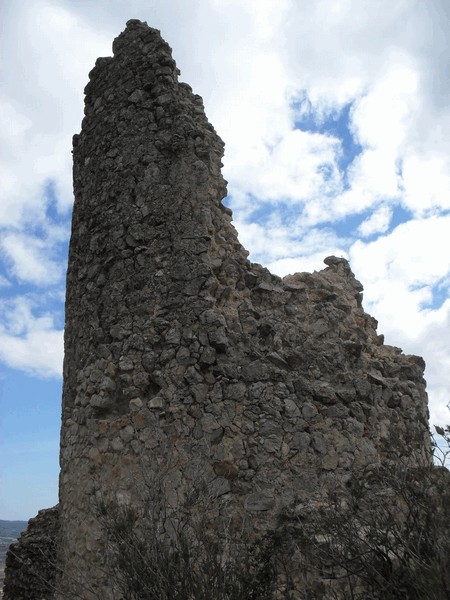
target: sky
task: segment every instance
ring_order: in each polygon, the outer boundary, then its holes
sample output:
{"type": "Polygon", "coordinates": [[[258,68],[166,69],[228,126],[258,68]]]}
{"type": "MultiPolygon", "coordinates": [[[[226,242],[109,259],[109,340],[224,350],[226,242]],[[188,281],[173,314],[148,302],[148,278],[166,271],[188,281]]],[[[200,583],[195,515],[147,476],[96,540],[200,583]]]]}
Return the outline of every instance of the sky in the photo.
{"type": "Polygon", "coordinates": [[[159,29],[172,48],[182,77],[204,100],[207,116],[225,142],[224,175],[228,182],[228,200],[241,241],[250,252],[250,259],[263,264],[278,275],[323,269],[323,258],[332,254],[345,257],[364,286],[364,309],[377,319],[386,342],[425,359],[432,424],[447,424],[450,381],[450,48],[448,42],[449,0],[138,0],[1,0],[0,11],[0,519],[27,519],[57,502],[58,456],[61,401],[65,275],[72,203],[71,164],[71,137],[79,132],[83,111],[83,90],[97,56],[110,56],[112,40],[124,29],[127,19],[138,18],[159,29]]]}

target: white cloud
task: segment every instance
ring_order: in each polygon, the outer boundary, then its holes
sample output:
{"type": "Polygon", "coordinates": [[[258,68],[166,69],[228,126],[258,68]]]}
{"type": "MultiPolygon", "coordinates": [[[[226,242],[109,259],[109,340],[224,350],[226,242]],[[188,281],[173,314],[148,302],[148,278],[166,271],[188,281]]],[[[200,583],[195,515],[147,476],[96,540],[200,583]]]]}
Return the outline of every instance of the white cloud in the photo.
{"type": "Polygon", "coordinates": [[[32,305],[24,298],[20,298],[10,303],[0,306],[1,319],[3,324],[0,325],[0,359],[8,366],[26,371],[41,377],[60,377],[62,373],[63,343],[63,331],[56,328],[51,314],[44,314],[40,316],[33,314],[32,305]]]}
{"type": "Polygon", "coordinates": [[[21,282],[28,282],[39,285],[47,285],[60,282],[63,272],[63,265],[48,257],[49,245],[52,250],[52,246],[48,239],[41,239],[28,235],[11,233],[4,236],[0,243],[0,246],[6,256],[8,261],[11,265],[11,271],[21,282]]]}
{"type": "Polygon", "coordinates": [[[19,140],[24,137],[31,128],[33,123],[31,119],[18,112],[16,108],[3,98],[0,98],[2,109],[0,113],[0,133],[9,143],[8,147],[4,146],[0,151],[0,157],[4,158],[13,158],[17,159],[20,149],[19,140]]]}
{"type": "Polygon", "coordinates": [[[367,90],[365,95],[358,99],[353,109],[352,118],[352,123],[358,142],[363,146],[369,149],[385,148],[397,153],[408,132],[415,110],[417,86],[418,72],[407,64],[409,60],[402,56],[406,64],[389,65],[386,73],[381,77],[376,79],[367,90]]]}
{"type": "Polygon", "coordinates": [[[246,194],[251,194],[260,201],[284,202],[288,204],[300,204],[319,197],[325,197],[342,184],[336,160],[341,143],[335,138],[325,135],[297,130],[291,130],[280,139],[271,145],[263,144],[257,153],[252,153],[251,159],[242,164],[235,161],[227,168],[227,175],[232,181],[232,192],[245,201],[246,194]]]}
{"type": "Polygon", "coordinates": [[[359,226],[358,230],[362,237],[367,237],[376,233],[384,233],[389,227],[391,221],[392,215],[392,209],[387,206],[382,206],[375,212],[359,226]]]}
{"type": "Polygon", "coordinates": [[[440,210],[450,210],[450,168],[448,157],[437,154],[433,151],[426,157],[421,157],[417,155],[407,156],[403,161],[403,184],[405,192],[404,197],[404,203],[414,214],[420,216],[440,210]]]}
{"type": "Polygon", "coordinates": [[[3,150],[0,155],[0,226],[21,226],[26,222],[35,222],[44,216],[47,203],[43,190],[49,180],[53,180],[59,192],[57,199],[59,210],[66,211],[72,204],[71,165],[71,137],[79,127],[82,109],[82,93],[89,72],[98,55],[110,53],[111,38],[88,27],[76,14],[49,0],[26,1],[9,4],[5,10],[2,40],[2,54],[10,58],[2,61],[3,94],[0,98],[0,146],[3,150]]]}
{"type": "Polygon", "coordinates": [[[293,274],[299,272],[308,272],[319,271],[325,268],[323,261],[326,256],[337,256],[347,258],[346,254],[341,248],[329,246],[329,248],[321,250],[315,253],[310,253],[290,258],[284,258],[266,264],[270,271],[282,277],[289,274],[293,274]]]}
{"type": "Polygon", "coordinates": [[[398,282],[402,282],[408,286],[434,285],[450,271],[450,248],[449,243],[450,215],[409,221],[398,226],[388,235],[368,243],[358,241],[353,244],[350,253],[352,263],[367,283],[374,283],[388,279],[398,282]]]}
{"type": "MultiPolygon", "coordinates": [[[[347,213],[358,212],[361,206],[358,202],[358,195],[367,198],[363,205],[366,207],[374,206],[380,199],[399,199],[399,183],[397,171],[397,155],[390,152],[386,149],[382,147],[375,149],[365,149],[355,160],[349,170],[349,177],[352,195],[355,203],[346,202],[344,205],[347,213]]],[[[347,194],[347,198],[351,197],[347,194]]]]}

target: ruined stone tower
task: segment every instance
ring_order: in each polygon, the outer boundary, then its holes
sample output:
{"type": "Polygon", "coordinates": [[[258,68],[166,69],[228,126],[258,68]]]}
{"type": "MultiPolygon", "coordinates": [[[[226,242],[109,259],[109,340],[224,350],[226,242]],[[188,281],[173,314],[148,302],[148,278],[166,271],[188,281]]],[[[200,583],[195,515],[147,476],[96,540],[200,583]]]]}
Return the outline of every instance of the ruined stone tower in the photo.
{"type": "Polygon", "coordinates": [[[74,136],[74,181],[75,201],[67,283],[60,487],[61,557],[66,586],[75,590],[81,577],[85,589],[102,590],[102,598],[110,598],[102,567],[102,534],[96,523],[96,502],[107,493],[121,502],[139,504],[144,474],[165,472],[163,491],[174,512],[199,471],[217,496],[227,496],[233,508],[267,524],[273,523],[277,512],[295,498],[304,498],[365,464],[389,460],[393,436],[397,442],[395,453],[415,464],[429,463],[427,409],[422,360],[384,344],[376,329],[376,321],[362,311],[362,288],[345,260],[329,256],[322,272],[294,274],[281,279],[259,265],[250,263],[231,223],[231,211],[222,204],[227,188],[220,171],[224,145],[205,117],[202,101],[179,77],[169,46],[145,23],[133,20],[113,43],[114,57],[98,59],[86,89],[85,114],[80,135],[74,136]]]}

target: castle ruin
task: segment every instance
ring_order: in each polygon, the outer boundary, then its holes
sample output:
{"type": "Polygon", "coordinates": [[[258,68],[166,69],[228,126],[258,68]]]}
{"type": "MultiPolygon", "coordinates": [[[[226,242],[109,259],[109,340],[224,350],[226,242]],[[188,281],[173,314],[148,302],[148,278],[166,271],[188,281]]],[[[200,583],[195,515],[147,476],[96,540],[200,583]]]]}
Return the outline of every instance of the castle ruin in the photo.
{"type": "Polygon", "coordinates": [[[228,191],[221,170],[224,145],[205,116],[202,99],[180,81],[171,50],[158,31],[134,19],[113,43],[113,58],[98,58],[86,88],[85,113],[80,134],[73,137],[75,200],[67,282],[60,490],[60,562],[67,590],[56,597],[61,600],[82,585],[108,600],[113,597],[103,570],[102,533],[97,521],[96,504],[107,494],[121,503],[138,506],[143,492],[143,472],[150,478],[164,472],[163,495],[175,512],[200,473],[214,495],[228,499],[228,506],[260,527],[275,523],[277,513],[292,502],[307,499],[366,465],[401,459],[412,466],[431,464],[423,359],[384,344],[375,320],[362,309],[362,287],[343,258],[327,257],[323,271],[277,277],[261,266],[250,262],[231,222],[231,211],[222,203],[228,191]]]}

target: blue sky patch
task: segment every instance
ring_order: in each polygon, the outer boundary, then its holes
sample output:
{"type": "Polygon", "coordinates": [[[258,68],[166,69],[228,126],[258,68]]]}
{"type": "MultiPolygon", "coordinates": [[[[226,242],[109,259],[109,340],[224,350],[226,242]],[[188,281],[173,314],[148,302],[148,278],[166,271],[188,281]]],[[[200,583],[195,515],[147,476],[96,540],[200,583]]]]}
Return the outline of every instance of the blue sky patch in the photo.
{"type": "Polygon", "coordinates": [[[392,211],[392,215],[390,225],[388,231],[390,232],[396,228],[397,226],[410,220],[414,217],[411,211],[398,204],[394,204],[396,205],[391,205],[392,211]]]}
{"type": "Polygon", "coordinates": [[[316,228],[331,229],[340,238],[347,238],[350,236],[355,236],[358,228],[364,220],[366,220],[372,213],[372,211],[365,211],[361,213],[348,215],[339,220],[325,222],[317,225],[316,228]]]}
{"type": "Polygon", "coordinates": [[[434,286],[431,288],[432,298],[430,302],[423,303],[423,308],[426,308],[436,310],[440,308],[449,297],[450,293],[450,279],[447,278],[440,281],[434,286]]]}
{"type": "Polygon", "coordinates": [[[0,409],[2,417],[0,424],[0,444],[2,459],[2,473],[4,481],[0,506],[0,514],[6,514],[12,518],[28,518],[36,514],[38,509],[55,505],[57,501],[58,456],[62,379],[42,379],[2,365],[0,373],[0,409]],[[14,505],[6,503],[14,498],[14,505]],[[31,490],[33,498],[29,499],[31,490]]]}
{"type": "Polygon", "coordinates": [[[293,108],[299,114],[295,121],[295,128],[306,132],[317,133],[333,136],[337,138],[341,141],[341,153],[338,157],[338,165],[340,170],[344,176],[344,183],[347,188],[348,184],[346,178],[346,171],[349,166],[362,151],[362,146],[355,141],[351,129],[351,114],[353,102],[345,104],[340,110],[331,111],[322,116],[314,109],[309,100],[305,97],[304,99],[293,103],[293,108]]]}

